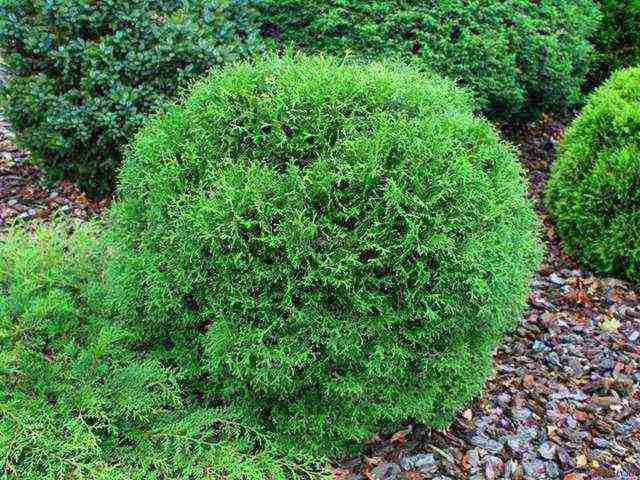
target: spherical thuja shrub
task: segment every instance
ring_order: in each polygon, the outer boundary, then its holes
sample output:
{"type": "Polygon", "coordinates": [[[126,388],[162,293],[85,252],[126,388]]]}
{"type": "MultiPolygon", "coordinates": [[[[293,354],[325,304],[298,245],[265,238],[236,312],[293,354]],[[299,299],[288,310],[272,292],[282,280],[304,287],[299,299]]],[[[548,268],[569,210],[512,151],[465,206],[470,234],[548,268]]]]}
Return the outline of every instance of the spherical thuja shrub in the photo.
{"type": "Polygon", "coordinates": [[[605,273],[640,282],[640,67],[618,72],[591,96],[587,105],[567,130],[562,151],[552,170],[547,193],[547,203],[566,250],[586,265],[605,273]]]}
{"type": "Polygon", "coordinates": [[[582,100],[581,87],[592,63],[594,51],[589,39],[598,26],[599,16],[597,5],[591,0],[523,0],[437,1],[397,0],[376,1],[366,0],[335,1],[321,0],[263,0],[261,21],[263,36],[279,45],[292,43],[307,52],[321,51],[341,55],[346,53],[371,58],[400,57],[464,83],[475,91],[485,112],[498,120],[528,119],[544,111],[556,110],[562,111],[582,100]]]}
{"type": "Polygon", "coordinates": [[[176,344],[188,336],[201,358],[201,372],[196,381],[204,401],[223,402],[258,419],[298,449],[318,453],[337,453],[353,442],[373,435],[381,425],[412,419],[439,427],[448,423],[460,407],[480,391],[489,372],[491,349],[504,331],[519,320],[540,252],[536,218],[526,198],[522,172],[513,152],[487,122],[473,115],[470,95],[450,82],[393,64],[352,65],[326,58],[283,58],[225,68],[199,84],[165,115],[154,119],[136,139],[121,171],[120,200],[110,215],[117,246],[108,274],[115,287],[114,303],[147,344],[176,344]]]}

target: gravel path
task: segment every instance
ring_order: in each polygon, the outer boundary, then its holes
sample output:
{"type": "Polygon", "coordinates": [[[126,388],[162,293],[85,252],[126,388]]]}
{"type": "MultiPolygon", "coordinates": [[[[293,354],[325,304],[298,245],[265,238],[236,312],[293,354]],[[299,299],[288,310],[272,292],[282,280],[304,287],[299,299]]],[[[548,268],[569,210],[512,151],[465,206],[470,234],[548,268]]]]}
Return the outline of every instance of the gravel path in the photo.
{"type": "MultiPolygon", "coordinates": [[[[489,480],[498,479],[555,479],[572,480],[617,479],[640,480],[640,289],[616,280],[598,277],[580,269],[561,253],[560,243],[539,199],[565,125],[549,117],[523,131],[509,133],[518,140],[521,158],[529,173],[532,197],[544,222],[549,253],[536,278],[529,308],[518,329],[510,334],[494,356],[494,376],[487,382],[487,391],[463,412],[448,431],[426,431],[416,425],[365,445],[362,456],[334,467],[336,480],[457,479],[489,480]]],[[[25,163],[26,155],[15,148],[6,125],[0,122],[0,230],[17,222],[63,214],[83,219],[100,212],[108,201],[90,201],[71,184],[63,182],[47,188],[40,170],[25,163]]]]}

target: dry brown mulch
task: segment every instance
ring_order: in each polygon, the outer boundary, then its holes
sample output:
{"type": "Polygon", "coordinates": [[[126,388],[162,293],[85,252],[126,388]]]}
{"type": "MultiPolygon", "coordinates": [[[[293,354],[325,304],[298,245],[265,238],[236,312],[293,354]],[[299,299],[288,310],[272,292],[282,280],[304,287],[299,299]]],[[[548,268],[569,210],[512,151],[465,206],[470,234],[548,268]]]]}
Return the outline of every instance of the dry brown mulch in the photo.
{"type": "Polygon", "coordinates": [[[7,123],[0,118],[0,232],[14,225],[19,225],[35,219],[47,220],[57,217],[65,216],[84,220],[102,213],[110,199],[91,200],[79,189],[70,182],[66,181],[59,182],[53,185],[48,184],[42,170],[31,164],[29,154],[16,147],[13,135],[7,123]]]}

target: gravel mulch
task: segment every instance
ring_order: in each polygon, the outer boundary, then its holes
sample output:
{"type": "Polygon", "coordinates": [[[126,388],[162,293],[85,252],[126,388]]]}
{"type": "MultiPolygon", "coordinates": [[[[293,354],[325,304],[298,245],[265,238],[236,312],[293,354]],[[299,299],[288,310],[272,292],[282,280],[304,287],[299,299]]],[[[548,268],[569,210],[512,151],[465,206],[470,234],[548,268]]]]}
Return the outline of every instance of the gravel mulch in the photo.
{"type": "Polygon", "coordinates": [[[15,146],[14,137],[7,123],[0,118],[0,232],[14,225],[35,219],[50,219],[57,216],[65,215],[72,218],[87,219],[102,212],[104,208],[108,203],[108,199],[95,200],[89,199],[86,195],[70,182],[66,181],[59,182],[54,185],[48,185],[42,171],[29,163],[29,155],[15,146]]]}
{"type": "MultiPolygon", "coordinates": [[[[583,480],[607,479],[640,480],[640,290],[618,280],[599,277],[581,269],[565,256],[540,199],[564,126],[564,122],[545,117],[542,121],[509,135],[518,143],[521,159],[529,174],[532,198],[545,225],[548,254],[536,277],[529,308],[519,326],[494,353],[494,375],[487,383],[487,391],[464,411],[448,431],[427,431],[415,424],[388,437],[376,439],[364,447],[362,455],[335,467],[335,480],[419,480],[423,479],[446,480],[542,479],[583,480]]],[[[59,212],[78,218],[87,218],[100,212],[107,202],[90,201],[73,185],[63,182],[47,188],[39,170],[26,162],[27,156],[15,148],[6,125],[0,122],[0,231],[11,224],[34,218],[49,218],[59,212]]]]}

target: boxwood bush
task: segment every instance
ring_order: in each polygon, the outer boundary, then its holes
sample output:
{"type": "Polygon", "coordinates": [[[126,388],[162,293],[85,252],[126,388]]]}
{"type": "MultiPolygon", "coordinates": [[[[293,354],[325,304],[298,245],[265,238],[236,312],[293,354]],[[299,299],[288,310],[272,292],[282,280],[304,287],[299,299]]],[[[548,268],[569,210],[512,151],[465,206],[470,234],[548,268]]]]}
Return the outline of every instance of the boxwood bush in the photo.
{"type": "Polygon", "coordinates": [[[601,27],[594,36],[594,42],[600,54],[600,69],[599,76],[606,78],[615,70],[622,68],[640,65],[640,0],[599,0],[603,16],[601,27]]]}
{"type": "Polygon", "coordinates": [[[175,94],[176,89],[214,66],[252,51],[257,43],[252,27],[253,13],[251,0],[141,0],[133,2],[126,0],[3,0],[0,4],[0,48],[8,75],[4,83],[0,82],[0,103],[5,115],[16,131],[21,144],[32,151],[54,180],[66,177],[77,179],[90,193],[105,193],[111,189],[116,169],[121,161],[121,147],[129,142],[146,115],[175,94]]]}
{"type": "Polygon", "coordinates": [[[475,0],[471,1],[363,0],[338,1],[298,0],[265,0],[262,21],[262,34],[278,43],[293,43],[307,51],[319,50],[342,54],[348,51],[371,59],[393,55],[406,59],[415,59],[418,64],[456,79],[474,89],[487,113],[501,120],[528,117],[545,110],[563,110],[580,100],[582,84],[592,61],[593,49],[588,39],[598,25],[599,15],[597,7],[592,0],[475,0]]]}
{"type": "Polygon", "coordinates": [[[640,174],[640,67],[618,72],[591,96],[587,105],[567,130],[562,151],[552,170],[546,198],[549,210],[556,223],[556,229],[564,241],[565,248],[587,266],[612,275],[623,277],[635,282],[640,282],[640,174]]]}
{"type": "Polygon", "coordinates": [[[128,153],[120,177],[120,200],[111,213],[114,253],[107,272],[113,305],[143,344],[167,344],[174,349],[196,352],[201,370],[196,389],[205,401],[222,402],[279,435],[287,450],[325,455],[343,453],[345,448],[375,434],[382,425],[413,419],[439,428],[451,421],[455,413],[482,389],[491,366],[491,348],[520,317],[540,254],[535,213],[526,198],[522,172],[512,148],[501,141],[489,123],[474,116],[470,95],[450,82],[393,63],[353,64],[327,58],[268,58],[253,65],[244,63],[217,71],[141,132],[128,153]]]}

